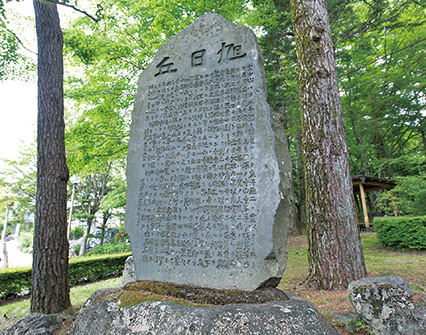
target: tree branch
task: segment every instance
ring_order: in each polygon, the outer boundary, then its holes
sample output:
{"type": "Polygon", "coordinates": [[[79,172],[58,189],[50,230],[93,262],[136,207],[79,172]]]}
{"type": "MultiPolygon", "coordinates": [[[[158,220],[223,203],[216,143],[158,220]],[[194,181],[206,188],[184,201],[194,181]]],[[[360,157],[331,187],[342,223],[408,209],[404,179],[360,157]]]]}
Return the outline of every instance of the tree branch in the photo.
{"type": "Polygon", "coordinates": [[[98,10],[96,13],[97,18],[91,15],[85,11],[78,8],[73,5],[55,0],[44,0],[47,2],[51,2],[49,3],[60,5],[71,8],[76,11],[86,16],[97,23],[98,22],[101,20],[101,13],[103,9],[103,8],[99,3],[97,6],[98,10]]]}
{"type": "Polygon", "coordinates": [[[418,5],[423,8],[425,8],[426,6],[422,4],[415,0],[412,0],[410,1],[418,5]]]}
{"type": "Polygon", "coordinates": [[[342,76],[346,76],[356,72],[376,62],[377,60],[385,58],[394,54],[402,51],[412,47],[422,42],[426,41],[426,37],[422,39],[417,41],[400,49],[396,50],[376,58],[372,61],[366,63],[353,70],[347,72],[342,75],[342,76]]]}
{"type": "Polygon", "coordinates": [[[23,48],[29,52],[34,54],[37,55],[37,53],[27,48],[21,40],[13,31],[6,27],[6,25],[3,25],[3,26],[7,32],[8,32],[13,35],[18,42],[23,48]]]}

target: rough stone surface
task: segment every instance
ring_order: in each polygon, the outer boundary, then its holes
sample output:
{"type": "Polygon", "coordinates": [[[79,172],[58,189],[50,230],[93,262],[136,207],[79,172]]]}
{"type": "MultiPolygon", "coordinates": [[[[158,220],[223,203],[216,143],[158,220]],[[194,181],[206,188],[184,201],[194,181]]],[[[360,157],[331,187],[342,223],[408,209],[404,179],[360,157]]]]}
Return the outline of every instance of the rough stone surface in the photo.
{"type": "Polygon", "coordinates": [[[279,115],[270,108],[271,120],[271,125],[274,135],[274,142],[280,178],[279,189],[280,198],[281,198],[275,219],[277,223],[275,227],[283,230],[275,233],[279,236],[283,237],[283,243],[287,243],[287,235],[297,233],[296,220],[296,209],[294,195],[294,185],[292,175],[293,171],[292,160],[289,149],[288,139],[279,115]]]}
{"type": "Polygon", "coordinates": [[[327,324],[312,304],[300,299],[296,299],[283,302],[271,302],[263,304],[241,304],[221,306],[195,307],[187,307],[173,304],[169,302],[147,302],[128,308],[120,308],[118,303],[103,301],[98,304],[84,307],[78,315],[71,331],[70,335],[100,334],[158,334],[167,335],[188,334],[192,335],[205,334],[237,334],[241,335],[246,334],[298,334],[302,335],[311,334],[337,335],[338,333],[333,327],[327,324]]]}
{"type": "Polygon", "coordinates": [[[2,335],[53,335],[57,331],[61,329],[62,322],[66,320],[68,316],[60,315],[52,315],[48,314],[44,315],[40,315],[36,314],[25,317],[21,319],[14,325],[3,332],[2,335]]]}
{"type": "Polygon", "coordinates": [[[121,286],[125,286],[127,283],[136,281],[136,277],[134,267],[133,256],[129,256],[126,260],[123,272],[122,281],[121,286]]]}
{"type": "Polygon", "coordinates": [[[384,334],[396,334],[415,335],[426,334],[426,296],[415,294],[411,288],[403,278],[399,276],[381,276],[383,277],[366,278],[353,282],[349,285],[350,299],[356,311],[374,331],[384,334]]]}
{"type": "Polygon", "coordinates": [[[259,287],[276,286],[282,276],[287,256],[286,243],[286,222],[277,210],[284,195],[279,193],[279,173],[274,146],[274,137],[270,122],[270,109],[266,102],[266,93],[262,55],[255,36],[249,28],[233,24],[216,14],[206,14],[162,46],[152,62],[143,72],[139,80],[130,133],[127,172],[128,187],[127,193],[126,229],[131,241],[137,280],[154,280],[215,288],[253,290],[259,287]]]}

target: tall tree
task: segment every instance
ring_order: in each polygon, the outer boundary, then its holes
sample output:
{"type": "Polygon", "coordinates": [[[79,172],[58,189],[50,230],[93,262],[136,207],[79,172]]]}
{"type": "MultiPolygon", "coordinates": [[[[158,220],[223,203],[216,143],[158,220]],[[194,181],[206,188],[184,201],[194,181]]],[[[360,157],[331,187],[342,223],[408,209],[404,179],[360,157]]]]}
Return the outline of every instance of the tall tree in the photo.
{"type": "Polygon", "coordinates": [[[303,156],[305,170],[307,223],[309,232],[309,256],[310,274],[307,285],[317,289],[346,289],[351,281],[366,276],[366,272],[353,196],[349,160],[349,154],[346,141],[342,109],[339,93],[334,50],[332,42],[326,1],[321,0],[291,0],[291,7],[298,65],[299,99],[302,116],[303,156]]]}
{"type": "Polygon", "coordinates": [[[64,133],[65,129],[64,116],[63,79],[63,39],[56,4],[34,0],[38,51],[38,106],[37,143],[38,147],[37,156],[38,165],[37,170],[36,212],[35,223],[31,296],[31,312],[54,313],[61,312],[70,306],[68,264],[69,244],[67,238],[67,182],[70,177],[66,163],[64,133]]]}

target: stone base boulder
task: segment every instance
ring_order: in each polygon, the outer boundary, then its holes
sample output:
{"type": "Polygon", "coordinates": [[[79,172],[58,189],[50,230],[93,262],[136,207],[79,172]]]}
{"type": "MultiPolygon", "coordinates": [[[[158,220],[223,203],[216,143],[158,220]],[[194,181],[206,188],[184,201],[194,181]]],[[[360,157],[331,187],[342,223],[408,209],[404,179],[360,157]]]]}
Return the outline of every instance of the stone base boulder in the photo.
{"type": "MultiPolygon", "coordinates": [[[[181,334],[195,335],[200,334],[240,334],[266,334],[311,334],[338,335],[338,331],[324,321],[320,314],[312,304],[290,294],[290,300],[280,291],[286,300],[271,301],[264,303],[230,304],[222,306],[185,306],[167,301],[145,302],[129,307],[120,306],[121,301],[114,301],[113,296],[121,293],[117,291],[106,290],[97,292],[88,301],[77,317],[71,330],[70,335],[101,334],[168,334],[172,335],[181,334]]],[[[281,296],[276,292],[274,296],[281,296]]]]}
{"type": "Polygon", "coordinates": [[[381,276],[383,277],[365,278],[357,281],[353,281],[349,286],[349,292],[351,301],[356,311],[365,321],[371,329],[381,334],[392,334],[417,335],[426,334],[426,296],[415,294],[411,288],[403,278],[399,276],[381,276]]]}

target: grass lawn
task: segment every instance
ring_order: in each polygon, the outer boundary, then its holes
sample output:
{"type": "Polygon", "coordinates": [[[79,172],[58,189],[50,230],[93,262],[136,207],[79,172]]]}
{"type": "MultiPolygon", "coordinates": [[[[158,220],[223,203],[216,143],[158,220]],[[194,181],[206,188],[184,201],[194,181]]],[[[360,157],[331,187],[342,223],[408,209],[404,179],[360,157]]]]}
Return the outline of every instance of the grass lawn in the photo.
{"type": "MultiPolygon", "coordinates": [[[[302,284],[309,274],[308,255],[308,244],[306,236],[289,237],[288,246],[289,256],[283,278],[280,283],[278,288],[285,291],[289,291],[313,303],[321,313],[331,321],[331,313],[335,312],[350,313],[354,313],[354,310],[349,300],[347,291],[315,291],[306,289],[302,284]]],[[[388,275],[399,275],[405,279],[415,292],[426,294],[426,269],[425,267],[426,251],[396,251],[386,248],[382,248],[378,240],[376,233],[362,233],[361,238],[366,266],[369,277],[388,275]]],[[[362,330],[358,334],[368,334],[368,331],[362,330]]],[[[340,328],[341,334],[350,334],[340,328]]]]}
{"type": "MultiPolygon", "coordinates": [[[[355,313],[349,301],[347,291],[315,291],[304,288],[303,281],[307,278],[309,271],[307,256],[308,252],[308,245],[306,236],[298,236],[289,238],[288,245],[289,255],[285,272],[279,288],[285,291],[289,291],[313,303],[322,314],[332,323],[331,312],[355,313]]],[[[426,251],[396,251],[382,248],[375,233],[363,233],[361,236],[368,276],[395,275],[401,275],[417,293],[426,293],[426,270],[424,264],[426,257],[426,251]]],[[[93,292],[100,289],[120,286],[121,277],[95,283],[71,288],[71,300],[75,310],[80,309],[93,292]]],[[[0,306],[0,332],[12,325],[22,317],[29,314],[30,300],[25,300],[0,306]]],[[[358,332],[352,334],[368,334],[368,330],[362,329],[358,332]]],[[[337,328],[341,334],[350,334],[341,328],[337,328]]]]}
{"type": "MultiPolygon", "coordinates": [[[[75,310],[79,310],[94,291],[105,288],[117,287],[121,285],[121,277],[119,277],[81,286],[71,287],[70,294],[71,302],[75,310]]],[[[0,332],[11,326],[23,317],[30,314],[30,299],[4,305],[0,307],[0,332]]]]}

